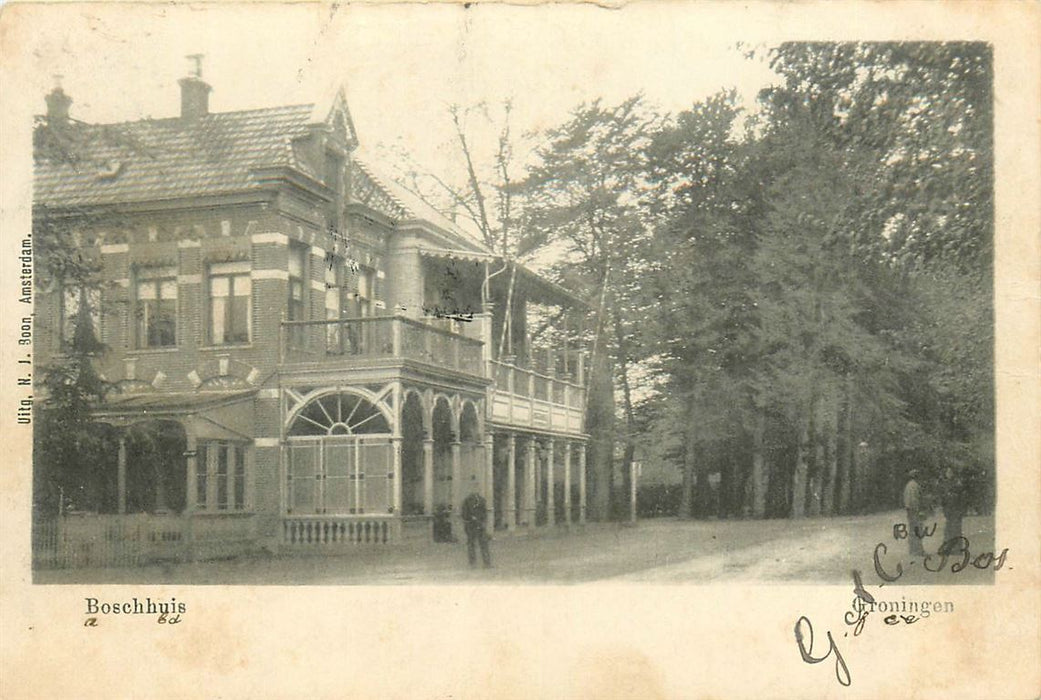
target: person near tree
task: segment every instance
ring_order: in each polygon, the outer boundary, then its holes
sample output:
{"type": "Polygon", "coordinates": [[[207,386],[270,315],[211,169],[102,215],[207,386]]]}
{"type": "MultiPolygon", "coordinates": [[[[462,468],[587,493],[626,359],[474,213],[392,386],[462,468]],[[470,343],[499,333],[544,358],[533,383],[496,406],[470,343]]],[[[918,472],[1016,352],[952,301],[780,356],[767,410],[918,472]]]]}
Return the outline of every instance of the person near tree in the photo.
{"type": "Polygon", "coordinates": [[[949,466],[945,472],[944,478],[941,485],[941,504],[945,520],[944,535],[944,543],[948,542],[954,539],[962,537],[962,521],[967,509],[967,501],[965,485],[959,470],[949,466]]]}
{"type": "Polygon", "coordinates": [[[921,487],[917,480],[918,472],[915,468],[909,471],[909,479],[903,491],[903,503],[907,516],[908,537],[911,556],[924,556],[925,552],[922,543],[921,533],[923,532],[921,520],[921,514],[923,510],[923,499],[921,487]]]}
{"type": "MultiPolygon", "coordinates": [[[[492,568],[488,541],[489,537],[486,531],[487,507],[485,499],[481,496],[476,487],[476,483],[472,483],[472,492],[463,500],[461,512],[467,538],[467,548],[470,567],[476,566],[476,549],[479,545],[484,568],[492,568]]],[[[472,478],[472,482],[476,481],[472,478]]]]}

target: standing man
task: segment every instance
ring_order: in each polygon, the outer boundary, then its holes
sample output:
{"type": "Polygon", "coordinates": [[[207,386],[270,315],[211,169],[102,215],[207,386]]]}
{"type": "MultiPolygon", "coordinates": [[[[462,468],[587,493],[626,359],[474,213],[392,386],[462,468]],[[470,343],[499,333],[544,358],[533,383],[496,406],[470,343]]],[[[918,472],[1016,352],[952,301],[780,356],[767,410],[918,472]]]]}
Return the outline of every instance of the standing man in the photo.
{"type": "Polygon", "coordinates": [[[476,565],[476,556],[475,545],[479,544],[484,568],[492,568],[488,542],[489,538],[486,531],[487,507],[485,499],[481,496],[476,487],[475,478],[471,476],[472,488],[471,493],[464,499],[461,509],[461,513],[467,537],[467,546],[469,563],[472,568],[476,565]]]}
{"type": "Polygon", "coordinates": [[[909,480],[905,486],[903,493],[903,502],[907,516],[908,536],[911,556],[924,556],[925,552],[922,544],[922,540],[918,533],[923,531],[921,527],[920,513],[922,509],[922,497],[921,488],[917,480],[918,469],[911,469],[909,473],[909,480]]]}

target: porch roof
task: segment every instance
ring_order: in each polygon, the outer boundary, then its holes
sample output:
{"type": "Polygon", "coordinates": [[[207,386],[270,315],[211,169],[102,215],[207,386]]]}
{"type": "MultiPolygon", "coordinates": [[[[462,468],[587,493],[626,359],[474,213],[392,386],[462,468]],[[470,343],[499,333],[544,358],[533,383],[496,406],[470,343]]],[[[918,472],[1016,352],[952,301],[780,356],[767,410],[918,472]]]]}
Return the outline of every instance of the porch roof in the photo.
{"type": "Polygon", "coordinates": [[[169,392],[116,394],[107,399],[105,403],[95,408],[92,412],[96,417],[122,417],[132,414],[151,417],[167,415],[186,415],[241,402],[253,398],[259,389],[254,388],[246,390],[219,392],[169,392]]]}
{"type": "Polygon", "coordinates": [[[502,256],[480,252],[432,248],[422,247],[419,252],[422,257],[433,259],[446,259],[470,262],[484,262],[500,266],[505,262],[514,267],[521,282],[536,293],[536,301],[540,300],[555,304],[562,304],[586,308],[590,306],[589,302],[561,285],[542,276],[514,260],[506,260],[502,256]]]}

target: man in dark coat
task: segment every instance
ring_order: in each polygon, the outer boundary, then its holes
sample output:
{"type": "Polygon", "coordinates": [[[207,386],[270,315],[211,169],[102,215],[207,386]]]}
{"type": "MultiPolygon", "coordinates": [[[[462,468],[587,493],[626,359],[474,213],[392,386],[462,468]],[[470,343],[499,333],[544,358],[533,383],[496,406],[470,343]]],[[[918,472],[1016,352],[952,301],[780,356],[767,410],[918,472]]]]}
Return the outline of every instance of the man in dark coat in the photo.
{"type": "Polygon", "coordinates": [[[467,537],[468,560],[471,567],[476,566],[476,545],[479,544],[484,567],[492,568],[488,542],[489,538],[486,531],[487,505],[485,499],[477,492],[476,487],[464,500],[461,509],[461,513],[467,537]]]}
{"type": "Polygon", "coordinates": [[[915,468],[909,472],[909,479],[903,491],[903,503],[907,516],[908,537],[911,556],[924,556],[925,553],[921,538],[916,534],[921,531],[921,514],[924,509],[924,503],[921,488],[917,480],[918,472],[915,468]]]}
{"type": "Polygon", "coordinates": [[[941,503],[945,519],[944,538],[944,543],[962,536],[962,521],[967,509],[967,501],[965,485],[958,470],[948,466],[941,489],[941,503]]]}

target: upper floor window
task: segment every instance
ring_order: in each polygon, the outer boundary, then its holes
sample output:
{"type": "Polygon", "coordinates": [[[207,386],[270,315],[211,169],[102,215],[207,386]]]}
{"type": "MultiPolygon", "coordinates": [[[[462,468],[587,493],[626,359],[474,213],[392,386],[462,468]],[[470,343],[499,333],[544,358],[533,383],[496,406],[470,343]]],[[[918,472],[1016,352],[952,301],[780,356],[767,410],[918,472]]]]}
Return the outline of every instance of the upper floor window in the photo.
{"type": "MultiPolygon", "coordinates": [[[[307,247],[293,242],[289,248],[288,275],[288,294],[286,319],[290,321],[301,321],[305,320],[306,271],[307,247]]],[[[303,347],[304,326],[290,326],[289,331],[290,344],[294,347],[303,347]]]]}
{"type": "Polygon", "coordinates": [[[307,251],[307,247],[293,243],[289,249],[288,276],[288,307],[287,319],[293,321],[305,320],[305,275],[307,251]]]}
{"type": "Polygon", "coordinates": [[[215,345],[241,343],[249,343],[251,336],[251,315],[250,311],[251,291],[250,264],[247,260],[240,262],[218,263],[210,265],[208,279],[209,311],[209,338],[211,343],[215,345]]]}
{"type": "Polygon", "coordinates": [[[343,298],[342,281],[343,271],[343,260],[335,257],[327,257],[324,272],[324,283],[325,289],[324,302],[326,325],[326,347],[329,352],[341,351],[342,333],[340,324],[334,322],[342,318],[343,298]]]}
{"type": "Polygon", "coordinates": [[[356,288],[353,297],[350,311],[352,316],[364,317],[373,316],[375,284],[376,278],[374,269],[362,267],[355,272],[356,288]]]}
{"type": "Polygon", "coordinates": [[[326,320],[333,320],[341,318],[343,305],[343,280],[344,264],[342,259],[334,257],[328,257],[324,272],[325,302],[326,320]]]}
{"type": "Polygon", "coordinates": [[[176,345],[177,311],[177,297],[178,291],[175,268],[141,268],[136,271],[135,288],[135,314],[137,347],[144,348],[170,347],[176,345]]]}
{"type": "Polygon", "coordinates": [[[95,339],[99,341],[101,333],[101,319],[100,310],[101,298],[100,289],[92,287],[84,287],[79,285],[67,284],[62,287],[60,300],[61,310],[59,318],[61,343],[63,347],[69,347],[74,342],[78,328],[83,323],[89,323],[95,339]]]}

